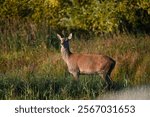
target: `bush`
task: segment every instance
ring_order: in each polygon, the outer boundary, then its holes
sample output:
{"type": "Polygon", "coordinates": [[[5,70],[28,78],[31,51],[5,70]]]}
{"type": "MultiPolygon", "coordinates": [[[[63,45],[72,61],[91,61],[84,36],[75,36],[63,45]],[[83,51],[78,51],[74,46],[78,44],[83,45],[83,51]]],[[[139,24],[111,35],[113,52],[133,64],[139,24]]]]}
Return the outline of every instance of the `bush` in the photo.
{"type": "Polygon", "coordinates": [[[147,0],[118,0],[120,1],[112,0],[69,0],[71,1],[65,0],[43,0],[45,1],[38,0],[34,1],[24,0],[4,0],[6,1],[1,1],[0,8],[0,14],[2,18],[6,18],[15,17],[21,17],[21,19],[26,19],[31,20],[37,24],[41,24],[45,23],[51,27],[55,27],[57,29],[67,28],[68,29],[75,29],[86,30],[91,31],[97,34],[97,33],[120,32],[126,31],[133,32],[138,32],[143,31],[148,33],[150,28],[150,12],[149,1],[147,0]]]}

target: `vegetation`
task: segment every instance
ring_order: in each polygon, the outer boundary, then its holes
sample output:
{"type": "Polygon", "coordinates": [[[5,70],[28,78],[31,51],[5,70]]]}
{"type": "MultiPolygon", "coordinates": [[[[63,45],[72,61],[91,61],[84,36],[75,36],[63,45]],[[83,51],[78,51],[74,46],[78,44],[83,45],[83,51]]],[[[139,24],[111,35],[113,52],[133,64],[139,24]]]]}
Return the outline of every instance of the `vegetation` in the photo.
{"type": "Polygon", "coordinates": [[[94,99],[98,96],[103,94],[106,92],[102,92],[104,82],[97,75],[89,76],[81,76],[80,82],[74,82],[71,75],[68,73],[67,68],[61,57],[60,52],[59,41],[56,36],[56,32],[61,34],[64,29],[63,36],[70,32],[73,32],[73,38],[71,42],[71,49],[73,52],[90,53],[102,53],[112,57],[118,62],[112,74],[114,84],[111,90],[115,91],[126,87],[149,84],[150,82],[150,38],[149,34],[150,28],[150,11],[149,0],[93,0],[14,0],[1,0],[0,3],[0,78],[0,99],[94,99]]]}
{"type": "MultiPolygon", "coordinates": [[[[95,99],[98,95],[102,95],[103,83],[99,76],[82,76],[79,83],[72,81],[72,77],[67,71],[66,66],[62,60],[59,52],[55,48],[47,49],[45,44],[34,47],[26,47],[22,50],[16,51],[1,51],[0,62],[0,95],[0,99],[95,99]]],[[[127,87],[131,86],[135,86],[145,84],[150,84],[150,62],[149,58],[150,46],[149,48],[150,41],[150,37],[146,35],[145,37],[140,37],[136,38],[131,36],[121,35],[123,36],[118,36],[111,39],[100,39],[99,37],[95,37],[95,39],[86,41],[82,40],[78,40],[74,38],[71,43],[72,51],[76,52],[95,53],[103,53],[113,57],[117,62],[116,68],[114,69],[113,74],[114,85],[112,90],[118,90],[127,87]]]]}
{"type": "Polygon", "coordinates": [[[139,31],[149,32],[150,24],[150,9],[149,0],[10,0],[1,0],[0,5],[0,11],[1,21],[5,21],[7,17],[10,20],[15,19],[16,21],[16,17],[18,17],[29,23],[31,21],[39,25],[41,25],[45,24],[50,26],[51,28],[54,27],[58,29],[58,26],[60,29],[64,28],[76,30],[78,29],[83,30],[90,31],[94,33],[110,33],[108,32],[117,33],[118,31],[141,32],[139,31]]]}

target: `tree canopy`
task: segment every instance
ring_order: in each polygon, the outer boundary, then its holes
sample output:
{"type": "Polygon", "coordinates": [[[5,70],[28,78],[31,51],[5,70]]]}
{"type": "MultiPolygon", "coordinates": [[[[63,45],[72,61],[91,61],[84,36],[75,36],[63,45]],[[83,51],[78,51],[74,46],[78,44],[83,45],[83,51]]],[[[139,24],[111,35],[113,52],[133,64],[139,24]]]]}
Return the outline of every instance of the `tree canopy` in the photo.
{"type": "Polygon", "coordinates": [[[95,33],[108,32],[113,32],[120,31],[118,32],[127,31],[132,31],[141,32],[139,31],[149,32],[150,30],[150,1],[148,0],[1,0],[0,3],[0,14],[1,20],[16,18],[16,17],[23,20],[29,20],[37,24],[42,24],[40,23],[46,22],[49,26],[59,28],[76,29],[91,31],[95,33]]]}

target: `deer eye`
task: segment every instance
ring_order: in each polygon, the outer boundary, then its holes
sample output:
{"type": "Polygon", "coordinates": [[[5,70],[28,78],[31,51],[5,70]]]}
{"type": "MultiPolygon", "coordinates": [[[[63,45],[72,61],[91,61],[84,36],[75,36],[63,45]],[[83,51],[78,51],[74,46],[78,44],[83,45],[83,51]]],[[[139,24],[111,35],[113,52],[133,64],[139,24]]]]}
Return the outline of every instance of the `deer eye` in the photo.
{"type": "Polygon", "coordinates": [[[61,45],[64,45],[64,41],[63,42],[62,40],[61,45]]]}

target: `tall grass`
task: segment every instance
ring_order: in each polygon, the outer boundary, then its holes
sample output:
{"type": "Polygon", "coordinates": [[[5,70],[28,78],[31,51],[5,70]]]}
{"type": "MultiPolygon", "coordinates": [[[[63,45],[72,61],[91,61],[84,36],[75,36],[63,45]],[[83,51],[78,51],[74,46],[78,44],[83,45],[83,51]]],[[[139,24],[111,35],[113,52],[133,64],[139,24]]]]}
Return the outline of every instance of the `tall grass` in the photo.
{"type": "MultiPolygon", "coordinates": [[[[68,73],[66,65],[61,58],[59,50],[59,41],[56,37],[56,31],[49,27],[44,24],[39,26],[38,26],[31,22],[17,20],[11,21],[4,21],[3,26],[1,26],[0,35],[0,95],[0,99],[95,99],[99,95],[104,95],[102,91],[104,83],[98,76],[81,76],[80,81],[76,82],[72,80],[72,76],[68,73]]],[[[82,36],[79,38],[75,35],[70,44],[72,52],[87,53],[95,53],[97,54],[102,53],[110,56],[115,59],[117,63],[112,75],[113,80],[114,84],[112,88],[113,91],[121,89],[125,87],[141,85],[150,83],[150,36],[145,34],[135,36],[135,35],[121,34],[117,36],[115,34],[113,38],[109,36],[106,38],[95,36],[86,37],[82,36]]]]}

